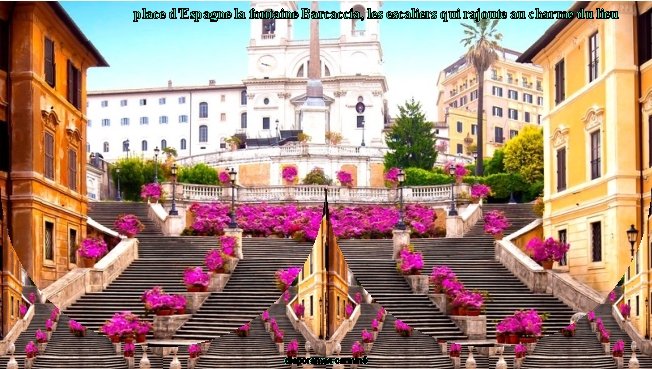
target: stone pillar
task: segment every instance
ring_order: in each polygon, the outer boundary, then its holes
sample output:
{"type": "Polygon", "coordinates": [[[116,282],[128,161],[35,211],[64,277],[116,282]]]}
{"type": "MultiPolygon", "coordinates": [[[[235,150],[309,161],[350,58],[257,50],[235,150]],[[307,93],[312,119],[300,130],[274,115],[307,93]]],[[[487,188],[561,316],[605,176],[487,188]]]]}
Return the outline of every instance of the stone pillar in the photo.
{"type": "Polygon", "coordinates": [[[192,314],[196,313],[208,297],[210,296],[211,292],[187,292],[179,294],[182,295],[186,298],[186,310],[192,314]]]}
{"type": "Polygon", "coordinates": [[[464,233],[464,224],[461,216],[453,216],[447,215],[446,220],[446,237],[457,238],[463,237],[464,233]]]}
{"type": "Polygon", "coordinates": [[[164,222],[164,228],[165,235],[170,236],[180,236],[183,231],[186,227],[185,220],[185,216],[177,215],[170,215],[168,214],[164,222]]]}
{"type": "Polygon", "coordinates": [[[154,316],[153,322],[153,334],[155,339],[171,339],[179,328],[187,321],[193,316],[190,314],[184,314],[182,315],[154,316]]]}
{"type": "Polygon", "coordinates": [[[235,237],[237,240],[237,244],[235,250],[235,257],[239,259],[243,259],[242,242],[242,238],[243,230],[239,228],[225,228],[224,231],[224,235],[227,236],[235,237]]]}
{"type": "Polygon", "coordinates": [[[468,336],[469,340],[482,340],[486,339],[486,315],[472,316],[458,316],[452,315],[448,317],[450,317],[462,331],[466,335],[468,336]]]}
{"type": "Polygon", "coordinates": [[[210,283],[208,289],[211,292],[221,292],[230,278],[230,274],[226,273],[215,273],[211,272],[210,274],[211,278],[210,283]]]}
{"type": "Polygon", "coordinates": [[[398,255],[402,248],[410,244],[410,230],[401,230],[395,229],[392,231],[393,235],[393,260],[398,259],[398,255]]]}
{"type": "Polygon", "coordinates": [[[432,302],[441,310],[444,315],[448,315],[448,299],[446,294],[441,293],[438,293],[434,294],[428,294],[429,297],[432,302]]]}
{"type": "Polygon", "coordinates": [[[428,295],[429,289],[429,276],[425,275],[405,275],[404,277],[412,289],[414,294],[428,295]]]}

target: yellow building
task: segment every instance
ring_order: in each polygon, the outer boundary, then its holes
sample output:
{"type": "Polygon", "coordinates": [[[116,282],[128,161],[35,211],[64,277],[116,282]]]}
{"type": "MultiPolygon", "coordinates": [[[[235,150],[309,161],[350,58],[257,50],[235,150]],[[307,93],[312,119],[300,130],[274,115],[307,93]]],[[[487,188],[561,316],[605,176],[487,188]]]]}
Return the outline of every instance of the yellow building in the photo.
{"type": "Polygon", "coordinates": [[[321,339],[326,340],[330,339],[345,318],[345,306],[348,300],[348,266],[338,245],[327,215],[322,218],[321,226],[308,260],[304,263],[298,284],[297,301],[305,306],[305,322],[314,335],[321,339]]]}
{"type": "MultiPolygon", "coordinates": [[[[495,150],[503,146],[505,142],[515,136],[523,126],[529,124],[540,125],[543,103],[542,69],[535,65],[515,62],[520,53],[507,49],[501,49],[498,60],[485,72],[484,97],[483,101],[485,114],[484,137],[485,148],[483,152],[486,157],[492,157],[495,150]]],[[[438,121],[448,121],[450,142],[448,154],[466,154],[466,145],[464,141],[469,135],[477,146],[476,128],[471,127],[476,123],[478,90],[477,75],[473,66],[467,63],[465,57],[462,57],[439,73],[438,84],[439,93],[437,101],[438,121]]]]}
{"type": "MultiPolygon", "coordinates": [[[[652,183],[652,155],[650,151],[652,120],[652,60],[650,39],[640,39],[636,31],[639,26],[642,37],[650,38],[650,4],[629,2],[577,2],[569,9],[575,12],[580,10],[589,11],[597,18],[597,8],[618,12],[618,19],[573,19],[559,20],[519,58],[518,62],[530,62],[543,66],[543,83],[545,110],[543,118],[545,175],[544,182],[545,211],[543,221],[544,235],[567,240],[571,246],[564,265],[558,267],[605,295],[612,289],[624,273],[632,257],[626,232],[633,224],[639,231],[639,236],[649,242],[643,212],[650,200],[648,193],[652,183]]],[[[643,310],[644,296],[631,299],[639,305],[631,307],[634,314],[643,310]]],[[[644,262],[649,258],[637,251],[637,260],[644,262]]],[[[639,278],[643,269],[640,265],[633,278],[639,278]]]]}

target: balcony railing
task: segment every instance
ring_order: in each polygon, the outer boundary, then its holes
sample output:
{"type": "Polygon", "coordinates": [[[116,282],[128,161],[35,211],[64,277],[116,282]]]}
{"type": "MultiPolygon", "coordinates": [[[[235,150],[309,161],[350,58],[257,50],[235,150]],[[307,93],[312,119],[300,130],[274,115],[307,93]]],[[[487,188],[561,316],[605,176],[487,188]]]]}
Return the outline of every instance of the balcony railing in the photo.
{"type": "Polygon", "coordinates": [[[356,37],[360,36],[364,36],[365,34],[365,30],[352,30],[352,36],[356,37]]]}
{"type": "Polygon", "coordinates": [[[266,40],[270,40],[275,38],[275,34],[271,33],[266,33],[268,34],[263,34],[261,35],[261,39],[266,40]]]}
{"type": "MultiPolygon", "coordinates": [[[[349,188],[337,186],[302,185],[294,186],[237,187],[235,188],[235,200],[241,203],[280,202],[303,202],[307,203],[322,202],[324,198],[324,190],[327,189],[329,202],[338,203],[365,204],[392,203],[398,201],[398,189],[394,188],[362,187],[349,188]]],[[[178,184],[176,188],[178,198],[190,201],[204,202],[221,201],[230,201],[232,188],[212,185],[178,184]]],[[[449,201],[451,197],[451,185],[439,185],[435,186],[403,187],[403,198],[405,203],[428,203],[449,201]]],[[[172,183],[164,183],[164,189],[171,193],[172,183]]],[[[464,190],[468,192],[468,185],[462,184],[456,192],[464,190]]]]}

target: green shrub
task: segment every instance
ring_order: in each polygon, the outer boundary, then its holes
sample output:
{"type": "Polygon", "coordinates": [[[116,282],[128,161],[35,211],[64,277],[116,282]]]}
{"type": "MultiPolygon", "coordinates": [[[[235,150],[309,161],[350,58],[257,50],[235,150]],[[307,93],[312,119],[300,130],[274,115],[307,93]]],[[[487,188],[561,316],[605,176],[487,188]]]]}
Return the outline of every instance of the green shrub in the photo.
{"type": "MultiPolygon", "coordinates": [[[[120,186],[122,198],[126,200],[137,201],[141,201],[140,194],[142,185],[153,182],[155,170],[155,164],[153,160],[149,160],[145,161],[142,157],[132,157],[130,158],[124,158],[119,160],[112,166],[110,170],[113,180],[117,185],[118,175],[120,180],[120,186]],[[120,171],[119,176],[116,171],[116,167],[120,167],[120,171]]],[[[162,163],[159,163],[157,176],[160,183],[165,180],[166,170],[162,163]]]]}
{"type": "Polygon", "coordinates": [[[325,175],[323,168],[314,167],[304,178],[302,183],[308,185],[332,185],[332,179],[325,175]]]}
{"type": "Polygon", "coordinates": [[[178,181],[184,183],[198,184],[211,185],[218,185],[218,175],[217,171],[213,168],[203,163],[199,163],[191,167],[182,167],[179,172],[178,181]]]}
{"type": "Polygon", "coordinates": [[[405,171],[405,175],[406,177],[404,185],[409,186],[420,186],[451,184],[452,178],[448,175],[435,173],[432,171],[419,168],[406,168],[405,171]]]}
{"type": "Polygon", "coordinates": [[[527,182],[517,173],[501,173],[492,175],[486,177],[485,184],[491,187],[493,195],[491,198],[495,200],[508,200],[512,191],[516,197],[519,197],[528,190],[529,186],[527,182]]]}

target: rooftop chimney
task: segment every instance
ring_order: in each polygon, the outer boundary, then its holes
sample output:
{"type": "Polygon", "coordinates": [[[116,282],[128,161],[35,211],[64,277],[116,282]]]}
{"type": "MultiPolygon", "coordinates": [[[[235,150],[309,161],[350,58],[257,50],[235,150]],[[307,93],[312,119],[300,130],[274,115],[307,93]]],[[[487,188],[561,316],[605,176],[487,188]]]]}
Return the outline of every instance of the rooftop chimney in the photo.
{"type": "Polygon", "coordinates": [[[171,88],[172,86],[172,80],[168,80],[168,88],[171,88]]]}
{"type": "Polygon", "coordinates": [[[215,86],[216,82],[215,80],[209,80],[209,86],[215,86]]]}

